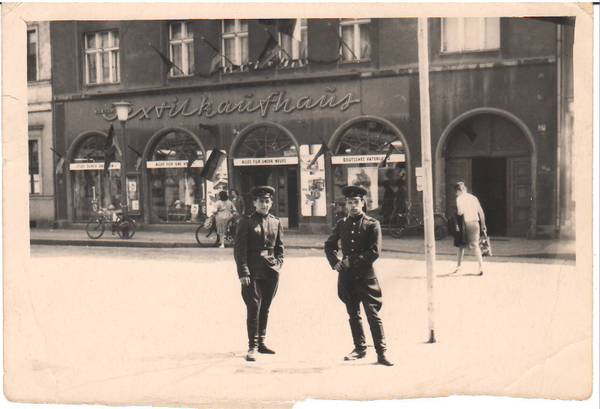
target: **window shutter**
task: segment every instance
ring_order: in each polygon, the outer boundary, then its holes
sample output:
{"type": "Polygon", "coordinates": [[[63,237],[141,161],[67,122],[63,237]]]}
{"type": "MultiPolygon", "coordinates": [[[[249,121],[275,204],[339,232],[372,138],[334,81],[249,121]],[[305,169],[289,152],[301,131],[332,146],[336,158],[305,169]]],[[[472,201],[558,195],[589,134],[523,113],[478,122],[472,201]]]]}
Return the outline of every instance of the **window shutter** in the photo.
{"type": "Polygon", "coordinates": [[[317,62],[335,61],[339,54],[339,23],[338,19],[308,19],[308,54],[309,60],[317,62]]]}

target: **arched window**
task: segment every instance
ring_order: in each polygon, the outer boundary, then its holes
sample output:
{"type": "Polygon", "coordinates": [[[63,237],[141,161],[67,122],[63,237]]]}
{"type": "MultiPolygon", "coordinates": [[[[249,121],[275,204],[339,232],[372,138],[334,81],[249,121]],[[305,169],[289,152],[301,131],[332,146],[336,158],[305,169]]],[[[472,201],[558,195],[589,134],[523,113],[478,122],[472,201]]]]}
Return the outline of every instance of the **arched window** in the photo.
{"type": "Polygon", "coordinates": [[[106,136],[99,134],[93,134],[83,139],[72,156],[70,166],[73,188],[74,221],[88,221],[95,215],[94,206],[105,208],[111,207],[120,208],[121,181],[120,176],[120,153],[118,149],[108,170],[104,170],[105,156],[105,146],[107,142],[106,136]]]}
{"type": "Polygon", "coordinates": [[[394,142],[395,152],[404,152],[403,144],[398,135],[393,129],[384,123],[372,120],[365,120],[354,123],[344,130],[341,136],[336,150],[336,154],[341,155],[349,155],[382,154],[387,153],[390,143],[394,142]]]}
{"type": "Polygon", "coordinates": [[[159,138],[152,150],[147,163],[150,199],[150,220],[154,223],[200,222],[206,215],[205,185],[203,180],[200,176],[204,163],[205,157],[203,148],[192,135],[183,131],[175,130],[166,133],[159,138]]]}
{"type": "Polygon", "coordinates": [[[342,194],[343,187],[347,185],[360,185],[369,192],[366,200],[367,210],[369,214],[380,219],[383,225],[397,224],[400,220],[399,215],[406,211],[409,198],[409,187],[406,148],[401,135],[392,127],[384,122],[371,119],[364,119],[352,123],[343,130],[339,136],[332,160],[333,188],[334,199],[337,207],[336,212],[338,217],[345,215],[345,200],[342,194]],[[382,161],[387,157],[386,163],[382,166],[382,161]]]}
{"type": "Polygon", "coordinates": [[[237,158],[253,158],[298,156],[296,144],[285,132],[277,127],[268,125],[264,125],[255,128],[249,131],[243,138],[235,154],[237,158]]]}

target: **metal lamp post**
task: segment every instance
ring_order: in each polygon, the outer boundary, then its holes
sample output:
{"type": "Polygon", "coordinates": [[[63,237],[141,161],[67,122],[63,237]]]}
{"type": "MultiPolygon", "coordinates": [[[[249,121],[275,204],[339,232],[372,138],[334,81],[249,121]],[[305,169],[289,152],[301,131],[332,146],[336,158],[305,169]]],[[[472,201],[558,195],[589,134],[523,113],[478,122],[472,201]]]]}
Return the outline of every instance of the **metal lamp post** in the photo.
{"type": "Polygon", "coordinates": [[[122,217],[126,217],[127,210],[128,196],[126,180],[127,147],[125,127],[131,105],[130,102],[122,101],[112,103],[116,111],[117,117],[121,125],[122,140],[121,163],[121,167],[120,171],[121,175],[121,203],[122,217]]]}

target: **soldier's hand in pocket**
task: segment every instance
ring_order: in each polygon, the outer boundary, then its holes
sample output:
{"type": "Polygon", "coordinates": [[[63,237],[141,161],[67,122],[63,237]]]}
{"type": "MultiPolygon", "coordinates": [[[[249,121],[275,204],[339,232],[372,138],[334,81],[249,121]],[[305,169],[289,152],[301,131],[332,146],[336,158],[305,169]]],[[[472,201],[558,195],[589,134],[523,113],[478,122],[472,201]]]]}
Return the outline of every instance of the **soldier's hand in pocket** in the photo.
{"type": "Polygon", "coordinates": [[[245,287],[250,285],[250,277],[240,277],[240,281],[243,287],[244,285],[245,287]]]}

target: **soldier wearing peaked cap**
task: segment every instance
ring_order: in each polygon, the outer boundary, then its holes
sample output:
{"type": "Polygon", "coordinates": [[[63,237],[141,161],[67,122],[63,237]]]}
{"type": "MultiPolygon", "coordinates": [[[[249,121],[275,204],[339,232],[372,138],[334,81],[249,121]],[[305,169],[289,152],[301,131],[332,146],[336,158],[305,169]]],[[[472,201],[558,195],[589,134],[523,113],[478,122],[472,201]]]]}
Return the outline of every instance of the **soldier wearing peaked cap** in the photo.
{"type": "Polygon", "coordinates": [[[250,191],[254,201],[255,212],[250,215],[241,219],[237,228],[234,247],[234,257],[236,262],[238,275],[242,286],[241,291],[247,310],[248,352],[246,356],[246,361],[256,361],[256,352],[274,355],[275,351],[265,345],[266,330],[270,306],[277,290],[279,278],[279,272],[283,264],[284,252],[282,227],[278,218],[269,213],[273,201],[274,189],[269,186],[257,186],[250,191]]]}
{"type": "Polygon", "coordinates": [[[343,359],[348,360],[354,360],[366,357],[366,346],[360,311],[360,304],[362,303],[367,317],[378,358],[377,363],[388,366],[394,365],[385,357],[386,347],[382,321],[378,314],[382,306],[382,293],[373,266],[381,251],[382,236],[379,222],[375,219],[366,215],[363,211],[367,191],[359,186],[346,186],[342,191],[346,199],[346,205],[348,216],[338,221],[333,231],[324,244],[325,254],[332,268],[338,272],[338,296],[344,303],[348,313],[351,332],[354,344],[354,350],[343,359]],[[341,241],[341,259],[340,256],[340,246],[341,241]]]}

